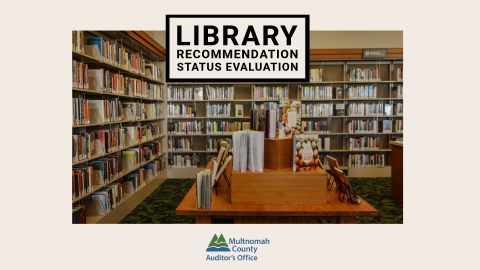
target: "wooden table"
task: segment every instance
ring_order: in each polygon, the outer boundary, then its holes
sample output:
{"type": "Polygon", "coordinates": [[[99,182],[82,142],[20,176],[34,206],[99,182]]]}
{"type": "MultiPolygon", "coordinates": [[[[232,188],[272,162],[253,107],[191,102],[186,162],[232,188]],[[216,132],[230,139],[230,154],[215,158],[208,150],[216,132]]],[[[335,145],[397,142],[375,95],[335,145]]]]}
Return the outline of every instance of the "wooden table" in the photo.
{"type": "Polygon", "coordinates": [[[403,205],[403,143],[394,142],[390,142],[391,147],[392,151],[391,172],[391,198],[398,203],[403,205]]]}
{"type": "MultiPolygon", "coordinates": [[[[337,223],[344,224],[356,224],[356,216],[378,216],[378,211],[361,198],[361,204],[352,204],[345,199],[343,203],[338,199],[339,192],[334,185],[331,191],[327,191],[327,205],[232,205],[230,202],[229,189],[223,177],[219,183],[217,196],[213,189],[212,209],[196,209],[196,182],[192,187],[176,210],[176,215],[195,215],[197,224],[211,224],[212,218],[227,219],[234,219],[235,224],[269,224],[280,223],[284,224],[289,223],[319,223],[321,219],[336,219],[337,223]]],[[[231,180],[231,162],[227,169],[227,175],[231,180]]],[[[212,162],[210,161],[206,168],[209,169],[212,162]]]]}

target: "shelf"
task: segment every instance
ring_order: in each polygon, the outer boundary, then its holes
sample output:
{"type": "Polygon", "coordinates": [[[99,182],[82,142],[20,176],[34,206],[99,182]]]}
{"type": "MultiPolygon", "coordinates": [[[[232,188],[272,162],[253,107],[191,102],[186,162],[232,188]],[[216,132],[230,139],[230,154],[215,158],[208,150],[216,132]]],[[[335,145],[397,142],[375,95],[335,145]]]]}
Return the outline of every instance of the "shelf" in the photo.
{"type": "Polygon", "coordinates": [[[250,119],[250,117],[226,117],[214,116],[196,117],[177,117],[169,116],[168,119],[250,119]]]}
{"type": "MultiPolygon", "coordinates": [[[[329,136],[334,136],[351,135],[355,136],[364,135],[380,135],[399,134],[404,134],[402,133],[397,133],[394,132],[390,133],[331,133],[311,134],[307,134],[305,135],[310,135],[329,136]]],[[[225,134],[169,134],[166,136],[173,137],[179,137],[198,136],[200,137],[205,136],[231,136],[234,134],[232,133],[227,133],[225,134]]]]}
{"type": "Polygon", "coordinates": [[[261,82],[257,83],[239,82],[200,82],[184,83],[166,82],[167,84],[172,85],[183,85],[187,86],[196,85],[256,85],[260,86],[265,85],[280,85],[297,84],[304,85],[327,84],[345,84],[368,83],[403,83],[403,81],[400,82],[396,81],[386,81],[364,82],[341,81],[340,81],[326,81],[322,82],[261,82]]]}
{"type": "Polygon", "coordinates": [[[79,164],[95,159],[105,156],[103,155],[95,155],[97,156],[93,156],[90,158],[81,160],[81,161],[74,162],[73,161],[72,166],[79,164]]]}
{"type": "Polygon", "coordinates": [[[332,149],[330,150],[322,150],[319,152],[391,152],[391,149],[387,149],[371,150],[348,150],[336,149],[332,149]]]}
{"type": "Polygon", "coordinates": [[[165,136],[167,135],[160,135],[156,137],[150,140],[149,140],[135,144],[133,144],[133,145],[118,149],[119,150],[114,150],[111,152],[101,155],[97,155],[93,157],[79,161],[72,163],[72,166],[96,159],[102,157],[110,155],[113,153],[120,151],[137,146],[142,144],[156,140],[165,136]]]}
{"type": "Polygon", "coordinates": [[[117,223],[125,217],[129,213],[142,201],[149,195],[159,186],[164,182],[161,180],[166,180],[166,172],[164,171],[157,174],[153,179],[149,181],[135,193],[124,193],[124,202],[113,209],[104,216],[86,216],[87,224],[92,224],[101,223],[108,224],[117,223]]]}
{"type": "Polygon", "coordinates": [[[182,136],[180,137],[196,136],[205,136],[205,134],[168,134],[169,137],[175,137],[182,136]]]}
{"type": "Polygon", "coordinates": [[[170,149],[168,153],[170,154],[179,153],[204,153],[208,151],[205,150],[199,150],[187,151],[189,150],[183,151],[172,151],[170,149]]]}
{"type": "MultiPolygon", "coordinates": [[[[401,101],[404,99],[402,98],[378,98],[374,99],[286,99],[292,101],[313,102],[320,102],[341,101],[374,101],[391,100],[395,101],[396,100],[401,101]]],[[[242,99],[234,100],[236,99],[232,100],[179,100],[166,100],[166,102],[177,103],[181,103],[202,102],[278,102],[282,100],[266,100],[246,99],[242,99]]],[[[163,101],[165,100],[160,100],[163,101]]]]}
{"type": "Polygon", "coordinates": [[[133,120],[128,120],[112,122],[107,122],[94,124],[76,125],[72,125],[72,128],[84,127],[93,126],[101,126],[106,125],[123,123],[132,122],[137,122],[150,121],[163,120],[167,119],[164,117],[162,118],[151,119],[133,120]]]}
{"type": "Polygon", "coordinates": [[[72,56],[77,59],[82,60],[83,62],[87,64],[105,68],[111,70],[115,72],[117,71],[121,74],[125,74],[131,77],[139,78],[143,80],[160,84],[164,84],[163,82],[149,78],[143,75],[134,72],[129,70],[109,63],[109,62],[95,58],[86,54],[77,52],[72,50],[72,56]]]}
{"type": "Polygon", "coordinates": [[[394,117],[401,118],[404,116],[395,116],[397,115],[389,116],[383,115],[381,116],[311,116],[313,117],[307,116],[302,116],[301,119],[310,119],[327,118],[383,118],[394,117]]]}
{"type": "Polygon", "coordinates": [[[135,169],[123,170],[121,175],[107,182],[103,185],[94,185],[94,190],[80,197],[76,198],[72,200],[72,203],[74,203],[88,196],[102,188],[118,180],[128,174],[134,171],[139,168],[140,168],[157,158],[161,156],[166,153],[164,153],[158,155],[154,158],[147,162],[143,162],[141,165],[136,167],[135,169]]]}
{"type": "Polygon", "coordinates": [[[184,178],[182,179],[189,178],[196,178],[196,174],[201,171],[205,169],[205,167],[200,167],[196,168],[168,168],[167,172],[167,176],[169,179],[172,178],[184,178]]]}
{"type": "Polygon", "coordinates": [[[106,95],[118,97],[129,98],[136,99],[154,101],[163,102],[166,100],[161,99],[157,99],[140,97],[136,97],[128,95],[114,93],[106,92],[101,92],[87,89],[73,88],[72,86],[72,91],[79,92],[83,92],[89,94],[102,95],[106,95]]]}
{"type": "Polygon", "coordinates": [[[290,100],[306,102],[321,102],[340,101],[373,101],[392,100],[398,100],[400,101],[404,99],[402,98],[379,98],[371,99],[365,98],[367,99],[288,99],[290,100]]]}

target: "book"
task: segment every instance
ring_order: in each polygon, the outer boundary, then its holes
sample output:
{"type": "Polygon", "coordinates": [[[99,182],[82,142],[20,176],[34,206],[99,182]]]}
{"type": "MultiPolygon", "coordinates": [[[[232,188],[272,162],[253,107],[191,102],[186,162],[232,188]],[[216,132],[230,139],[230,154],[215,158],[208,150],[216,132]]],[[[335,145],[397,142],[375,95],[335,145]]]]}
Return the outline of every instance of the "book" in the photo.
{"type": "Polygon", "coordinates": [[[321,68],[317,69],[310,69],[310,82],[322,82],[323,73],[323,69],[321,68]]]}
{"type": "Polygon", "coordinates": [[[393,120],[393,125],[394,123],[393,130],[394,132],[399,133],[403,133],[403,120],[393,120]]]}
{"type": "Polygon", "coordinates": [[[394,110],[393,108],[394,115],[399,116],[403,116],[403,104],[401,103],[396,103],[398,104],[394,104],[394,110]]]}
{"type": "Polygon", "coordinates": [[[244,117],[243,110],[243,104],[235,104],[235,117],[244,117]]]}
{"type": "Polygon", "coordinates": [[[386,116],[392,116],[393,112],[393,104],[385,104],[385,108],[384,112],[386,116]]]}
{"type": "Polygon", "coordinates": [[[394,74],[395,80],[399,82],[403,82],[403,68],[398,68],[394,70],[394,74]]]}
{"type": "Polygon", "coordinates": [[[342,87],[336,87],[336,99],[344,99],[344,92],[342,87]]]}
{"type": "Polygon", "coordinates": [[[293,137],[294,156],[293,159],[293,172],[300,172],[314,170],[318,169],[318,164],[319,160],[318,158],[319,152],[318,154],[319,139],[318,135],[308,135],[300,134],[293,137]]]}
{"type": "Polygon", "coordinates": [[[264,145],[265,133],[260,131],[255,131],[249,130],[247,131],[242,131],[234,132],[232,136],[233,143],[232,147],[232,151],[235,155],[235,159],[233,159],[233,171],[239,171],[244,172],[248,169],[253,172],[258,171],[264,171],[264,145]]]}
{"type": "Polygon", "coordinates": [[[72,224],[86,224],[86,218],[85,209],[85,205],[72,205],[72,224]]]}
{"type": "Polygon", "coordinates": [[[345,116],[345,104],[335,104],[336,114],[338,116],[345,116]]]}
{"type": "Polygon", "coordinates": [[[211,170],[204,170],[198,173],[197,172],[196,187],[196,196],[197,194],[196,207],[197,209],[201,208],[202,209],[211,209],[213,179],[212,175],[211,170]]]}
{"type": "Polygon", "coordinates": [[[301,115],[302,111],[301,106],[301,101],[283,100],[280,101],[280,105],[283,109],[282,115],[282,119],[284,134],[284,138],[288,138],[301,133],[302,129],[301,128],[301,115]],[[297,110],[298,107],[298,112],[297,110]]]}
{"type": "Polygon", "coordinates": [[[392,97],[399,99],[403,99],[403,85],[397,85],[392,92],[392,97]]]}
{"type": "Polygon", "coordinates": [[[252,113],[251,124],[252,129],[258,131],[265,131],[266,125],[266,110],[264,109],[252,109],[252,113]]]}
{"type": "Polygon", "coordinates": [[[383,133],[392,133],[393,128],[392,125],[392,120],[383,120],[383,133]]]}
{"type": "Polygon", "coordinates": [[[272,110],[268,109],[267,111],[266,109],[266,120],[265,125],[266,123],[265,132],[265,138],[275,138],[276,136],[277,120],[276,118],[277,114],[277,110],[273,109],[272,110]]]}
{"type": "Polygon", "coordinates": [[[103,55],[103,42],[102,37],[87,37],[87,45],[94,45],[98,46],[100,54],[101,55],[103,55]]]}
{"type": "Polygon", "coordinates": [[[194,92],[194,100],[203,100],[203,87],[195,87],[194,92]]]}

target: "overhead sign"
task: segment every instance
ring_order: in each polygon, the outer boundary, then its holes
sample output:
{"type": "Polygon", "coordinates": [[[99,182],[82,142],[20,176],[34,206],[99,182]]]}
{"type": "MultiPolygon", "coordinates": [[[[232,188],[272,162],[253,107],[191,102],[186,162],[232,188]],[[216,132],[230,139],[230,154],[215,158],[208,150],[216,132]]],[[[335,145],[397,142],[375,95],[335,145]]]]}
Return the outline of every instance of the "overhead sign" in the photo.
{"type": "Polygon", "coordinates": [[[387,58],[387,49],[363,49],[363,58],[371,59],[380,58],[387,58]]]}
{"type": "Polygon", "coordinates": [[[167,55],[166,82],[289,82],[293,81],[302,82],[308,82],[309,78],[309,15],[166,15],[167,34],[166,32],[167,55]]]}

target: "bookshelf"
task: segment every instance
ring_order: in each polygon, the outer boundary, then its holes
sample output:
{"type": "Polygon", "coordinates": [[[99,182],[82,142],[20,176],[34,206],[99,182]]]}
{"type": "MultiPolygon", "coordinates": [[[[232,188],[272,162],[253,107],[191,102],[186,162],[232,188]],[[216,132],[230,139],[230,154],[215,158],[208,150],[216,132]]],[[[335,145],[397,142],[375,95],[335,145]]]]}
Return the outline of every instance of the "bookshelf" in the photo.
{"type": "MultiPolygon", "coordinates": [[[[207,141],[211,138],[231,138],[233,133],[217,134],[205,134],[206,124],[209,120],[216,121],[234,121],[249,122],[249,117],[235,117],[235,104],[243,104],[245,114],[257,104],[265,102],[279,102],[279,100],[259,99],[254,99],[254,88],[261,86],[279,86],[288,87],[290,100],[302,101],[302,104],[321,103],[343,104],[347,107],[350,103],[373,103],[392,104],[403,103],[403,98],[396,98],[395,89],[397,85],[403,85],[403,81],[395,81],[394,69],[403,68],[403,58],[391,58],[379,60],[349,59],[316,59],[310,61],[310,69],[323,68],[322,82],[314,82],[300,83],[296,82],[284,83],[269,82],[255,83],[242,82],[232,83],[213,82],[199,83],[195,82],[187,83],[168,83],[166,87],[189,87],[193,89],[197,87],[203,87],[203,100],[186,100],[167,100],[166,104],[182,104],[195,107],[196,117],[173,117],[167,116],[169,122],[190,121],[202,122],[203,134],[167,134],[168,138],[189,138],[193,143],[192,151],[185,152],[177,151],[170,151],[168,155],[187,153],[195,153],[199,155],[200,161],[197,168],[170,168],[168,172],[168,178],[194,178],[196,173],[204,168],[208,164],[207,157],[213,151],[206,151],[207,141]],[[336,99],[335,90],[339,86],[345,91],[351,86],[364,86],[369,85],[378,87],[376,98],[349,99],[348,98],[336,99]],[[302,99],[301,94],[302,86],[331,86],[333,90],[333,99],[302,99]],[[349,69],[371,69],[378,68],[380,81],[349,81],[349,69]],[[211,86],[234,87],[234,98],[230,100],[207,100],[206,90],[211,86]],[[230,117],[212,117],[206,116],[206,104],[231,104],[230,117]]],[[[390,177],[391,172],[391,150],[388,142],[397,138],[403,138],[403,133],[348,133],[346,126],[347,121],[354,120],[374,120],[379,121],[379,130],[383,120],[403,120],[403,116],[347,116],[337,116],[334,109],[334,115],[326,117],[302,117],[302,119],[315,120],[329,120],[331,125],[329,134],[319,134],[320,138],[330,137],[330,150],[321,152],[331,155],[339,161],[341,169],[347,171],[348,177],[390,177]],[[385,168],[359,167],[348,167],[346,155],[351,154],[385,154],[385,168]],[[379,143],[378,150],[348,150],[346,143],[348,137],[378,137],[379,143]]]]}
{"type": "Polygon", "coordinates": [[[123,49],[129,54],[134,54],[141,57],[147,64],[152,64],[164,71],[165,67],[165,54],[158,51],[164,50],[159,44],[139,37],[146,34],[140,31],[83,31],[83,39],[79,42],[83,43],[84,50],[78,52],[76,48],[72,48],[72,60],[88,65],[89,70],[93,68],[101,68],[117,74],[136,79],[143,84],[144,82],[160,89],[160,96],[154,96],[152,91],[143,96],[135,96],[132,91],[116,92],[100,87],[93,87],[90,79],[89,89],[84,89],[80,87],[72,87],[72,98],[80,95],[83,99],[94,100],[109,98],[117,98],[122,102],[133,102],[148,105],[154,104],[159,107],[162,114],[158,117],[143,119],[129,120],[106,122],[98,124],[72,124],[72,134],[84,132],[89,128],[97,130],[106,130],[115,128],[134,127],[155,123],[161,125],[161,133],[146,140],[104,154],[91,156],[90,158],[72,162],[72,166],[79,165],[87,165],[89,161],[93,161],[115,153],[121,155],[121,151],[135,147],[140,147],[149,142],[160,141],[163,149],[148,161],[144,161],[130,169],[123,168],[119,176],[104,182],[102,185],[94,185],[92,190],[81,196],[72,199],[72,205],[85,205],[86,219],[86,224],[105,223],[117,223],[121,220],[163,182],[167,179],[168,166],[151,178],[145,180],[145,184],[134,193],[124,193],[124,202],[120,204],[109,212],[101,214],[95,213],[94,209],[97,208],[96,201],[91,201],[91,194],[112,183],[120,183],[124,176],[142,167],[156,159],[161,158],[167,161],[167,138],[165,98],[166,94],[163,79],[164,74],[161,72],[162,80],[155,79],[148,68],[140,72],[125,66],[117,65],[113,62],[103,59],[93,47],[87,45],[87,37],[100,37],[104,40],[111,42],[123,49]]]}

